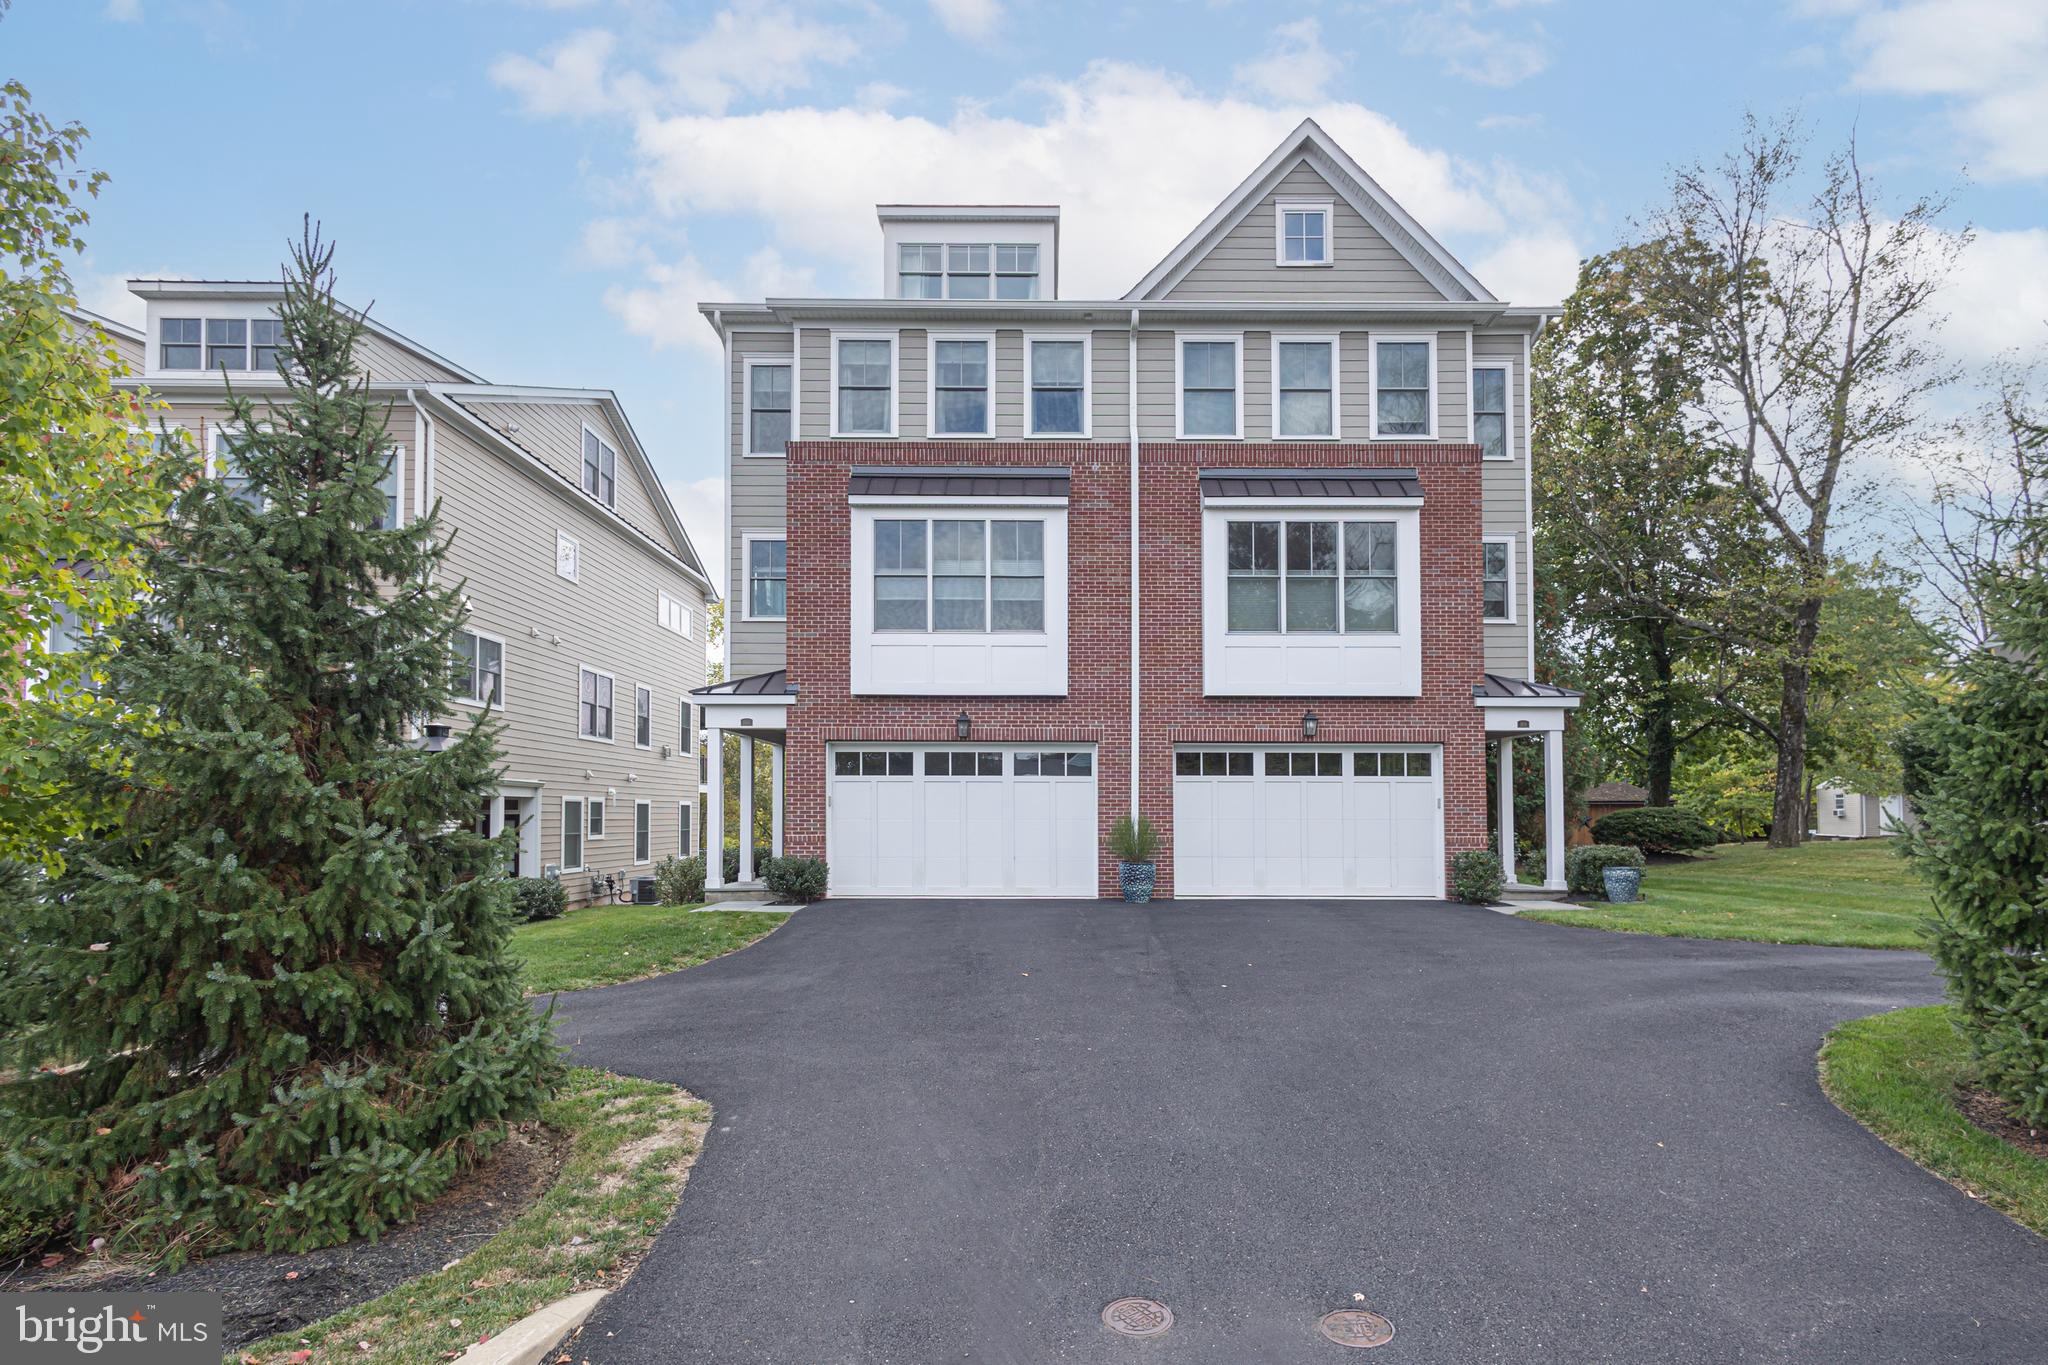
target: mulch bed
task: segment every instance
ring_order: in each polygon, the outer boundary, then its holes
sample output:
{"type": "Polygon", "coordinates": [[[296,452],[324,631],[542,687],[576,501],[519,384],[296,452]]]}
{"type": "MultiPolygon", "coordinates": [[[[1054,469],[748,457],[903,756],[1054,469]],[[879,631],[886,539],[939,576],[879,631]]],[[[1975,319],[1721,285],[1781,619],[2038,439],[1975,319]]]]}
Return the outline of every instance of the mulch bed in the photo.
{"type": "Polygon", "coordinates": [[[224,1351],[307,1325],[385,1293],[400,1283],[438,1270],[478,1248],[550,1188],[569,1150],[567,1136],[535,1125],[514,1132],[495,1149],[489,1162],[460,1176],[444,1194],[408,1224],[387,1230],[377,1241],[359,1240],[303,1254],[232,1252],[196,1261],[174,1274],[153,1274],[135,1264],[105,1260],[76,1261],[0,1275],[0,1291],[48,1290],[118,1292],[146,1287],[160,1292],[209,1291],[222,1295],[224,1351]]]}
{"type": "Polygon", "coordinates": [[[1971,1088],[1959,1088],[1954,1095],[1954,1101],[1959,1111],[1976,1127],[2040,1159],[2048,1160],[2048,1129],[2031,1128],[2011,1115],[2009,1102],[1982,1090],[1971,1088]]]}

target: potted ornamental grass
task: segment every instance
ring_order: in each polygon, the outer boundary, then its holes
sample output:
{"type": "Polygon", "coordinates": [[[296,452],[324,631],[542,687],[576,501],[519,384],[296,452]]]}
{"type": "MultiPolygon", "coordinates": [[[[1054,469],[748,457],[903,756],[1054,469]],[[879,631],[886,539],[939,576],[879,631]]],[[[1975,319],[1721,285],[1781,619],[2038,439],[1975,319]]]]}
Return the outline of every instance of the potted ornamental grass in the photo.
{"type": "Polygon", "coordinates": [[[1119,860],[1119,878],[1124,903],[1145,903],[1151,901],[1156,880],[1156,855],[1160,841],[1158,831],[1148,819],[1141,815],[1135,818],[1125,814],[1113,825],[1108,841],[1110,850],[1119,860]]]}

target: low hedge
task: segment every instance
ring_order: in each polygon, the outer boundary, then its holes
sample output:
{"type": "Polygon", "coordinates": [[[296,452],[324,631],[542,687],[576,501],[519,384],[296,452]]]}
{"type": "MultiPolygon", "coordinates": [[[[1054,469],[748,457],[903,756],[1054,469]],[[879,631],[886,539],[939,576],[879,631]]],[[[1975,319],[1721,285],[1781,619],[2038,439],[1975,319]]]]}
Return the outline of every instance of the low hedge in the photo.
{"type": "Polygon", "coordinates": [[[1693,851],[1711,847],[1720,841],[1714,829],[1695,812],[1675,807],[1644,807],[1614,812],[1595,822],[1591,830],[1600,844],[1633,846],[1647,853],[1667,854],[1693,851]]]}
{"type": "Polygon", "coordinates": [[[658,900],[665,905],[688,905],[703,902],[706,879],[706,860],[700,855],[686,859],[670,856],[657,865],[654,875],[658,900]]]}
{"type": "Polygon", "coordinates": [[[1505,875],[1498,855],[1490,850],[1465,850],[1453,856],[1451,863],[1453,893],[1459,900],[1474,904],[1491,904],[1499,901],[1505,887],[1505,875]]]}
{"type": "Polygon", "coordinates": [[[767,889],[777,895],[801,903],[808,903],[822,898],[827,890],[828,870],[825,860],[809,857],[783,857],[768,859],[763,871],[763,880],[767,889]]]}
{"type": "Polygon", "coordinates": [[[1574,894],[1605,896],[1604,870],[1610,867],[1630,867],[1640,869],[1646,866],[1642,849],[1625,845],[1592,844],[1568,850],[1565,860],[1566,887],[1574,894]]]}
{"type": "Polygon", "coordinates": [[[566,910],[566,891],[559,880],[536,877],[513,878],[515,911],[518,919],[524,922],[544,921],[559,918],[566,910]]]}

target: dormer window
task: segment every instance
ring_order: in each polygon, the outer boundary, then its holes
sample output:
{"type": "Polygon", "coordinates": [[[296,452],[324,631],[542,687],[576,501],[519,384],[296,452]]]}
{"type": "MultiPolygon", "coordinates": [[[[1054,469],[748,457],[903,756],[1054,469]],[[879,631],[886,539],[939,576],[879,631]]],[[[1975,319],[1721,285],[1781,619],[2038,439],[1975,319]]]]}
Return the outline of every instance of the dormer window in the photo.
{"type": "Polygon", "coordinates": [[[226,319],[208,318],[205,324],[208,370],[244,370],[248,368],[247,340],[248,320],[237,318],[226,319]]]}
{"type": "Polygon", "coordinates": [[[281,320],[267,316],[254,318],[163,318],[159,320],[160,370],[195,370],[275,372],[283,341],[281,320]]]}
{"type": "Polygon", "coordinates": [[[957,243],[903,243],[898,250],[899,297],[924,299],[1027,300],[1039,297],[1040,248],[1035,244],[957,243]]]}
{"type": "Polygon", "coordinates": [[[201,320],[196,318],[162,318],[160,322],[160,368],[166,370],[196,370],[203,369],[201,343],[202,327],[201,320]]]}
{"type": "Polygon", "coordinates": [[[1330,233],[1332,211],[1329,203],[1303,203],[1281,201],[1276,206],[1276,262],[1282,266],[1320,266],[1330,264],[1333,255],[1330,233]]]}

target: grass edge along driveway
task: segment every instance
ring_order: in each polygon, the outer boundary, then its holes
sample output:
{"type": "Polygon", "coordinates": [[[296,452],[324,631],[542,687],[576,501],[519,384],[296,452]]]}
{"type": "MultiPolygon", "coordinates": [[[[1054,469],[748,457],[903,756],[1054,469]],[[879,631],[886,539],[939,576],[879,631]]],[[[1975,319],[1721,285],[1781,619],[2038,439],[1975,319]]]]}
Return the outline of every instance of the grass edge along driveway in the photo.
{"type": "Polygon", "coordinates": [[[1647,869],[1641,903],[1523,911],[1520,919],[1666,936],[1848,947],[1922,950],[1918,926],[1933,910],[1927,888],[1890,839],[1811,842],[1792,849],[1773,849],[1762,843],[1720,845],[1703,856],[1684,861],[1657,862],[1647,869]]]}
{"type": "Polygon", "coordinates": [[[788,912],[730,911],[695,913],[688,907],[632,905],[594,905],[570,912],[557,919],[522,925],[514,929],[511,954],[520,961],[523,986],[528,995],[543,995],[633,981],[690,967],[748,946],[787,921],[788,912]]]}
{"type": "Polygon", "coordinates": [[[2048,1162],[1973,1124],[1953,1102],[1958,1088],[1968,1084],[1972,1071],[1966,1043],[1954,1027],[1949,1006],[1905,1008],[1840,1024],[1828,1034],[1819,1054],[1820,1083],[1831,1100],[1890,1146],[1951,1185],[1987,1203],[2037,1233],[2048,1236],[2048,1162]]]}

